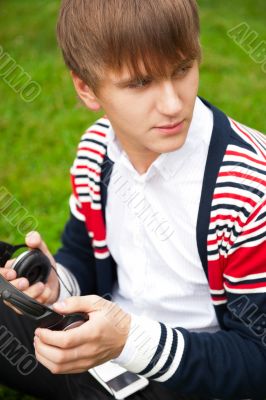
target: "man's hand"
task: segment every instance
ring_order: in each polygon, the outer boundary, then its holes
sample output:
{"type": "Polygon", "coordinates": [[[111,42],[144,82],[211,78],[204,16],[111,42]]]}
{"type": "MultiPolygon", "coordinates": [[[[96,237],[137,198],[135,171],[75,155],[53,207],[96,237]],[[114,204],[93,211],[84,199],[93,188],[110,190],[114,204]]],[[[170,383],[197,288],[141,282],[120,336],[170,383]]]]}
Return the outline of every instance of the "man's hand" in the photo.
{"type": "Polygon", "coordinates": [[[117,305],[98,296],[90,295],[91,296],[73,297],[68,298],[62,303],[55,303],[54,306],[55,311],[66,314],[76,312],[84,312],[89,314],[89,320],[79,327],[65,331],[54,331],[38,328],[35,332],[34,342],[36,357],[40,362],[54,374],[77,373],[83,372],[95,366],[115,358],[121,353],[126,342],[130,328],[131,316],[125,312],[117,305]]]}
{"type": "MultiPolygon", "coordinates": [[[[28,281],[25,277],[17,278],[17,275],[15,271],[10,268],[15,259],[7,261],[5,268],[0,268],[0,273],[8,280],[17,288],[22,291],[26,294],[40,302],[48,304],[52,304],[58,299],[59,293],[59,282],[56,274],[53,268],[52,268],[46,283],[38,282],[30,286],[28,281]]],[[[31,249],[38,248],[48,257],[53,267],[56,268],[56,264],[54,259],[48,249],[45,243],[38,232],[30,232],[26,237],[25,242],[27,246],[31,249]]]]}

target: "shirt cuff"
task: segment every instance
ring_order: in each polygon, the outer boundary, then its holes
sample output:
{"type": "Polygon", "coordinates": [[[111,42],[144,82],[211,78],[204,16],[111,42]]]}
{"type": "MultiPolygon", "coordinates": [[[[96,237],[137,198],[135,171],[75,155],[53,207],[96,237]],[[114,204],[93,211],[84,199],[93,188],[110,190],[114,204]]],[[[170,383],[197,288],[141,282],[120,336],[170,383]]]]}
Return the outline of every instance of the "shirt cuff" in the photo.
{"type": "Polygon", "coordinates": [[[147,366],[157,350],[161,335],[161,330],[160,323],[141,316],[131,315],[131,323],[128,338],[124,347],[120,355],[112,361],[133,372],[138,373],[143,370],[147,366]]]}
{"type": "Polygon", "coordinates": [[[68,297],[73,296],[79,296],[81,292],[77,281],[75,277],[68,269],[61,265],[61,264],[57,263],[56,266],[57,266],[56,270],[59,278],[60,287],[59,296],[57,302],[58,302],[62,301],[68,297]]]}

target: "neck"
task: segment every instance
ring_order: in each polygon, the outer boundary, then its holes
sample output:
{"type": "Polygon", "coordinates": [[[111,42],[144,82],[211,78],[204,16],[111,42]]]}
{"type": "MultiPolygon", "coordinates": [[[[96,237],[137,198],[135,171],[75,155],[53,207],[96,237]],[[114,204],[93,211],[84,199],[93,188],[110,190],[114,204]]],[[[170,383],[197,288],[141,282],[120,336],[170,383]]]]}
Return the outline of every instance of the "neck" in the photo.
{"type": "Polygon", "coordinates": [[[141,175],[147,172],[147,171],[153,162],[158,158],[160,154],[155,153],[147,154],[129,152],[125,151],[131,163],[137,172],[141,175]]]}

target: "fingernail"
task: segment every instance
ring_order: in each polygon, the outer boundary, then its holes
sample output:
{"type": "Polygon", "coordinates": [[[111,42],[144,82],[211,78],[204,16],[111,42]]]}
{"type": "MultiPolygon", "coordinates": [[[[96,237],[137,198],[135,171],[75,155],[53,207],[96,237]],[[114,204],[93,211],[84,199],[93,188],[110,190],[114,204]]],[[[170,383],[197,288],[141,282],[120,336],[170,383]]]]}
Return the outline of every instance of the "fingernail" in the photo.
{"type": "Polygon", "coordinates": [[[28,237],[36,233],[36,231],[31,231],[27,233],[26,236],[27,237],[28,237]]]}
{"type": "Polygon", "coordinates": [[[39,236],[38,232],[34,231],[29,232],[26,236],[26,240],[36,240],[40,237],[39,236]]]}
{"type": "MultiPolygon", "coordinates": [[[[40,333],[40,329],[38,327],[35,331],[35,335],[37,337],[38,337],[40,333]]],[[[36,339],[34,336],[34,340],[36,340],[36,339]]]]}
{"type": "Polygon", "coordinates": [[[26,279],[22,279],[18,284],[18,288],[21,290],[26,289],[28,286],[27,280],[26,279]]]}
{"type": "Polygon", "coordinates": [[[44,286],[45,286],[43,282],[38,282],[37,285],[37,289],[39,289],[39,290],[44,288],[44,286]]]}
{"type": "Polygon", "coordinates": [[[66,303],[63,301],[59,302],[57,302],[53,304],[53,307],[60,308],[65,308],[66,307],[66,303]]]}

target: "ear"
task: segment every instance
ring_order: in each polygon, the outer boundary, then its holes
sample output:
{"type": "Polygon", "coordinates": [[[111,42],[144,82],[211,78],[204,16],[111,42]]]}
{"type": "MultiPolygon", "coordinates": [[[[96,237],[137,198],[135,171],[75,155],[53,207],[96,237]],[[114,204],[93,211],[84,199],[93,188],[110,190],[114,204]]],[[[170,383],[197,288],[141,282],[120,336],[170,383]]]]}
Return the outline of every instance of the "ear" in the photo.
{"type": "Polygon", "coordinates": [[[86,106],[87,107],[93,111],[98,111],[101,109],[101,105],[100,105],[96,96],[90,87],[72,71],[71,70],[72,81],[73,79],[74,86],[78,95],[83,102],[86,106]]]}

